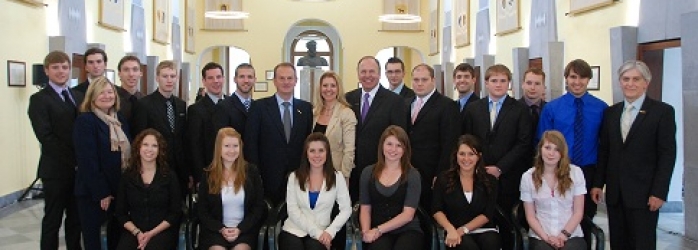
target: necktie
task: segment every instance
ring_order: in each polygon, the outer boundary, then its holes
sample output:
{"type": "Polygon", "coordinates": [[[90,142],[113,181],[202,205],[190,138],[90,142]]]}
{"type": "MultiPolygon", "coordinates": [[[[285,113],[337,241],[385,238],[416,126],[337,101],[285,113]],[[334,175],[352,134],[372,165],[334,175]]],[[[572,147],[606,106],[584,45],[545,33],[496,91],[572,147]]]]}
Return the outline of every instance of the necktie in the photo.
{"type": "Polygon", "coordinates": [[[290,102],[283,102],[282,105],[284,106],[284,110],[282,119],[286,141],[289,142],[291,133],[291,123],[290,106],[290,102]]]}
{"type": "Polygon", "coordinates": [[[175,129],[175,118],[174,109],[171,100],[167,100],[166,102],[167,110],[167,114],[168,122],[172,133],[175,129]]]}
{"type": "Polygon", "coordinates": [[[366,115],[369,109],[370,104],[369,101],[370,95],[369,93],[365,93],[364,95],[362,108],[361,109],[361,115],[362,121],[364,121],[366,117],[366,115]]]}
{"type": "Polygon", "coordinates": [[[75,105],[69,95],[67,90],[64,89],[61,93],[61,94],[63,98],[65,103],[74,108],[75,108],[75,105]]]}
{"type": "Polygon", "coordinates": [[[581,98],[575,98],[574,103],[576,111],[575,115],[574,124],[574,133],[573,156],[572,160],[574,164],[580,166],[583,159],[583,154],[582,156],[583,148],[584,133],[583,108],[583,103],[581,98]]]}
{"type": "Polygon", "coordinates": [[[622,117],[621,124],[621,129],[623,141],[625,142],[628,133],[632,124],[632,112],[634,108],[634,106],[632,105],[628,105],[625,109],[625,110],[622,117]]]}
{"type": "Polygon", "coordinates": [[[539,120],[539,115],[538,105],[534,105],[536,104],[530,106],[531,112],[532,117],[534,124],[537,124],[539,120]]]}
{"type": "Polygon", "coordinates": [[[493,101],[491,106],[490,113],[491,129],[493,128],[496,120],[497,112],[497,102],[495,102],[493,101]]]}
{"type": "Polygon", "coordinates": [[[218,99],[216,103],[217,104],[221,103],[223,101],[222,97],[221,99],[218,99]]]}
{"type": "Polygon", "coordinates": [[[423,99],[418,97],[416,102],[413,108],[411,119],[413,125],[423,105],[423,99]]]}
{"type": "Polygon", "coordinates": [[[243,103],[244,106],[246,111],[249,112],[249,110],[251,102],[250,100],[245,100],[243,103]]]}

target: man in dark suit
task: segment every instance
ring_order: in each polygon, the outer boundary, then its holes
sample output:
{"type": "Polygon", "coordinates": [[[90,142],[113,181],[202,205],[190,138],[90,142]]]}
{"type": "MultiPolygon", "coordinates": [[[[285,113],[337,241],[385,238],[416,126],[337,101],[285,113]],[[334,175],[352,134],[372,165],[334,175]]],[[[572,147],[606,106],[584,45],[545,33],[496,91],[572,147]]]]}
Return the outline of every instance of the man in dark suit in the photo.
{"type": "Polygon", "coordinates": [[[358,77],[362,87],[349,92],[345,96],[347,101],[356,115],[357,120],[356,137],[355,143],[356,147],[355,154],[355,168],[352,170],[349,182],[349,190],[353,202],[358,201],[359,183],[361,173],[365,167],[373,164],[377,162],[378,143],[381,135],[386,128],[391,125],[396,125],[406,129],[405,102],[403,98],[393,93],[379,85],[380,75],[380,64],[378,60],[371,56],[366,56],[360,59],[357,67],[358,77]]]}
{"type": "MultiPolygon", "coordinates": [[[[523,96],[518,100],[529,108],[529,112],[532,118],[532,136],[536,133],[541,111],[547,102],[544,100],[545,88],[545,74],[540,68],[529,68],[524,74],[524,79],[522,84],[523,96]]],[[[535,137],[533,136],[533,141],[535,141],[535,137]]],[[[533,148],[537,147],[533,144],[533,148]]]]}
{"type": "MultiPolygon", "coordinates": [[[[116,89],[120,99],[120,112],[131,127],[133,126],[133,109],[135,108],[137,100],[143,98],[145,95],[138,90],[138,84],[142,76],[141,63],[137,57],[133,56],[125,56],[118,62],[118,74],[122,85],[116,89]]],[[[130,137],[135,138],[135,133],[130,137]]]]}
{"type": "Polygon", "coordinates": [[[454,85],[459,94],[459,96],[456,102],[458,106],[460,114],[460,122],[459,129],[460,134],[465,134],[465,112],[467,105],[468,105],[480,99],[477,93],[474,93],[474,85],[477,80],[475,76],[474,68],[470,64],[466,63],[462,63],[456,66],[453,73],[454,85]]]}
{"type": "Polygon", "coordinates": [[[507,95],[508,90],[511,79],[511,72],[506,66],[500,64],[489,67],[485,74],[486,88],[488,92],[488,97],[479,100],[471,104],[466,108],[465,123],[465,133],[477,136],[483,146],[483,158],[487,173],[499,179],[498,205],[506,211],[510,211],[514,204],[519,201],[519,187],[521,176],[525,170],[529,168],[532,156],[531,151],[531,117],[526,106],[507,95]]]}
{"type": "Polygon", "coordinates": [[[645,95],[651,78],[650,69],[641,61],[629,61],[620,66],[620,83],[624,96],[624,101],[611,106],[604,113],[600,136],[598,164],[592,190],[592,198],[596,203],[600,202],[604,185],[606,185],[606,201],[608,213],[611,249],[656,249],[656,232],[659,210],[666,201],[676,158],[676,126],[674,108],[663,102],[651,99],[645,95]]]}
{"type": "Polygon", "coordinates": [[[223,94],[224,72],[222,66],[214,62],[209,62],[203,68],[201,72],[206,95],[187,108],[187,133],[192,172],[195,183],[198,183],[204,168],[208,167],[211,162],[213,155],[215,140],[217,133],[212,123],[212,117],[216,104],[220,102],[225,98],[223,94]]]}
{"type": "Polygon", "coordinates": [[[458,131],[459,122],[457,106],[452,100],[436,91],[433,68],[425,64],[419,64],[412,71],[413,86],[416,96],[406,105],[407,115],[409,119],[407,129],[412,148],[411,164],[420,172],[422,183],[422,188],[420,204],[423,208],[431,208],[431,191],[435,176],[449,167],[451,162],[450,157],[455,143],[458,137],[458,131]]]}
{"type": "Polygon", "coordinates": [[[276,204],[284,200],[286,192],[286,183],[288,174],[299,167],[305,139],[312,131],[313,121],[312,105],[308,102],[293,97],[294,90],[297,80],[295,67],[289,63],[280,63],[274,69],[274,84],[277,90],[276,94],[256,101],[252,108],[246,125],[244,147],[245,156],[250,162],[255,164],[259,167],[264,185],[265,196],[276,204]]]}
{"type": "Polygon", "coordinates": [[[385,66],[386,73],[386,77],[389,82],[389,90],[403,97],[407,101],[411,101],[415,96],[415,92],[404,84],[404,75],[405,77],[404,63],[402,60],[396,57],[390,57],[385,66]]]}
{"type": "Polygon", "coordinates": [[[37,174],[38,178],[41,178],[45,197],[44,216],[42,223],[40,245],[42,249],[58,249],[59,242],[58,238],[64,212],[66,217],[64,226],[67,249],[81,249],[80,240],[80,225],[74,191],[74,184],[77,164],[73,144],[73,124],[78,112],[77,108],[81,103],[84,97],[81,93],[71,90],[66,84],[70,76],[71,65],[68,55],[60,51],[52,51],[44,58],[44,69],[49,81],[46,87],[31,96],[29,103],[28,114],[36,137],[41,145],[41,152],[37,174]]]}
{"type": "Polygon", "coordinates": [[[219,104],[215,106],[212,120],[215,131],[217,131],[221,128],[226,127],[232,127],[244,137],[246,123],[250,109],[254,101],[252,98],[252,89],[256,80],[255,71],[252,65],[244,63],[236,67],[234,81],[236,84],[236,89],[234,93],[225,99],[219,104]]]}
{"type": "Polygon", "coordinates": [[[89,48],[84,54],[83,61],[85,70],[87,73],[87,80],[74,87],[73,89],[80,92],[84,95],[87,90],[92,79],[103,76],[106,68],[107,60],[107,55],[105,51],[99,48],[89,48]]]}
{"type": "Polygon", "coordinates": [[[152,128],[161,133],[167,142],[168,166],[177,174],[183,196],[188,193],[187,188],[193,184],[193,178],[191,172],[191,168],[187,163],[185,146],[186,124],[186,103],[179,98],[173,95],[178,78],[176,66],[173,61],[166,60],[159,63],[156,69],[156,80],[158,84],[157,90],[143,98],[138,100],[134,116],[134,125],[133,130],[136,135],[145,129],[152,128]]]}

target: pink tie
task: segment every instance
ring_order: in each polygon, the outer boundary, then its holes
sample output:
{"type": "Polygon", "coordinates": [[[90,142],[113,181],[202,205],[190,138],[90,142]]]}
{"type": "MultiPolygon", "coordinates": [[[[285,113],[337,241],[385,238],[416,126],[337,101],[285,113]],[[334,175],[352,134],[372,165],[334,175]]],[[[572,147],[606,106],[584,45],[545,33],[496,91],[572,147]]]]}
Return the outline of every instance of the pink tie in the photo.
{"type": "Polygon", "coordinates": [[[414,107],[411,119],[413,125],[423,105],[423,99],[421,98],[417,98],[417,101],[414,107]]]}

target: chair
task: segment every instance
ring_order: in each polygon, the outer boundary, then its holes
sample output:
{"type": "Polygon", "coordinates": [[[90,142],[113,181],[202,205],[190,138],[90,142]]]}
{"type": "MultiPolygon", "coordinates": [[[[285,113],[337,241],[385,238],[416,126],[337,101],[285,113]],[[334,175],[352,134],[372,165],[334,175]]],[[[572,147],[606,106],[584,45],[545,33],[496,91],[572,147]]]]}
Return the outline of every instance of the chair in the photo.
{"type": "MultiPolygon", "coordinates": [[[[584,216],[581,222],[582,228],[591,228],[590,232],[583,232],[591,235],[591,240],[587,240],[587,246],[589,247],[594,246],[590,249],[601,250],[605,250],[605,233],[599,226],[595,224],[591,218],[584,216]]],[[[524,247],[521,249],[528,249],[529,244],[527,235],[529,227],[526,220],[525,216],[525,212],[523,206],[521,202],[520,202],[514,206],[512,210],[512,216],[515,226],[520,233],[521,237],[517,241],[524,247]]]]}
{"type": "MultiPolygon", "coordinates": [[[[424,249],[435,250],[440,249],[437,243],[438,239],[437,234],[437,226],[436,224],[429,214],[425,212],[422,208],[417,208],[415,215],[419,220],[421,228],[424,234],[424,249]]],[[[356,204],[353,209],[352,215],[350,219],[351,221],[354,232],[354,237],[356,244],[357,250],[362,250],[363,246],[360,223],[359,221],[360,205],[356,204]]]]}
{"type": "MultiPolygon", "coordinates": [[[[279,244],[278,240],[279,238],[279,234],[281,233],[284,221],[288,218],[287,204],[284,202],[282,202],[275,211],[275,219],[272,221],[267,221],[273,224],[267,224],[268,230],[268,244],[271,250],[279,250],[279,244]]],[[[354,243],[355,242],[353,237],[352,230],[350,227],[350,223],[345,223],[346,235],[346,241],[345,250],[351,250],[354,243]]]]}
{"type": "MultiPolygon", "coordinates": [[[[502,240],[502,249],[506,249],[517,250],[523,249],[518,241],[521,237],[519,232],[511,221],[505,215],[501,209],[502,208],[497,207],[493,220],[499,231],[500,236],[502,240]]],[[[446,248],[444,241],[445,239],[445,232],[444,228],[437,224],[438,231],[437,234],[439,242],[440,249],[445,250],[446,248]]]]}

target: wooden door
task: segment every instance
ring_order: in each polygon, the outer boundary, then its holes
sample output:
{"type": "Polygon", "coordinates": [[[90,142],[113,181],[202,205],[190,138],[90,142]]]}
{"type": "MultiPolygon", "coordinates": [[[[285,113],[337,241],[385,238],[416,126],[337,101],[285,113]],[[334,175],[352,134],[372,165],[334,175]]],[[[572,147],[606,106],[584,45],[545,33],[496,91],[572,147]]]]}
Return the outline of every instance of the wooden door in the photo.
{"type": "Polygon", "coordinates": [[[666,41],[641,44],[638,47],[638,60],[643,61],[648,67],[652,76],[651,81],[647,90],[647,96],[656,100],[662,100],[663,73],[664,55],[664,50],[669,48],[680,47],[681,45],[680,40],[670,40],[666,41]]]}

